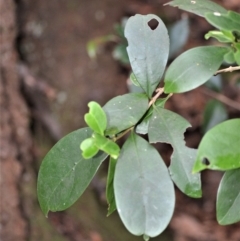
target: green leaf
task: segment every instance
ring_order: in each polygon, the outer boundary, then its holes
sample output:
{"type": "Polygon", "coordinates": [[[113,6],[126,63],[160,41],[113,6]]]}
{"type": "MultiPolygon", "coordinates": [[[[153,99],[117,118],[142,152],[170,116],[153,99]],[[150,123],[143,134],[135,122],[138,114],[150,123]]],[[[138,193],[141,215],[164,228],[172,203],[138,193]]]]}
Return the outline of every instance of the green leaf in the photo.
{"type": "Polygon", "coordinates": [[[197,15],[204,17],[205,14],[209,12],[216,12],[223,13],[227,13],[227,10],[222,7],[219,5],[211,1],[207,0],[174,0],[164,5],[168,5],[180,8],[181,9],[186,11],[191,12],[197,15]]]}
{"type": "Polygon", "coordinates": [[[210,129],[216,125],[224,121],[228,118],[228,114],[224,105],[220,102],[216,100],[212,100],[208,102],[204,110],[203,118],[202,131],[205,133],[210,129]]]}
{"type": "Polygon", "coordinates": [[[94,144],[101,150],[105,152],[111,156],[112,158],[116,159],[118,157],[120,150],[119,146],[114,142],[112,140],[105,138],[107,137],[102,136],[97,133],[93,133],[92,137],[94,141],[94,144]]]}
{"type": "Polygon", "coordinates": [[[184,193],[190,197],[194,198],[198,198],[202,197],[201,183],[201,179],[200,175],[197,175],[200,173],[194,174],[193,175],[192,170],[194,163],[195,159],[196,161],[197,150],[184,146],[179,145],[178,148],[173,149],[176,151],[172,154],[171,160],[171,164],[169,168],[170,174],[172,179],[178,188],[184,193]]]}
{"type": "Polygon", "coordinates": [[[217,219],[219,223],[219,224],[224,225],[232,224],[240,221],[240,215],[239,211],[240,203],[240,169],[234,169],[236,170],[231,170],[226,172],[223,177],[220,183],[220,185],[218,189],[217,200],[217,219]]]}
{"type": "Polygon", "coordinates": [[[166,83],[164,87],[165,93],[179,93],[188,91],[196,88],[206,82],[218,69],[223,61],[224,55],[229,49],[224,47],[207,46],[205,47],[200,47],[194,48],[185,52],[178,57],[172,62],[167,71],[164,82],[166,83]]]}
{"type": "Polygon", "coordinates": [[[182,19],[176,22],[171,26],[167,29],[169,29],[170,45],[169,58],[171,58],[175,55],[179,53],[187,42],[190,30],[188,17],[184,16],[182,19]]]}
{"type": "MultiPolygon", "coordinates": [[[[147,134],[148,132],[149,121],[152,115],[153,111],[153,107],[151,107],[148,111],[146,115],[143,120],[142,120],[140,124],[137,125],[136,129],[136,133],[141,134],[147,134]]],[[[154,105],[157,106],[164,108],[164,106],[166,102],[170,97],[171,95],[166,96],[168,97],[157,99],[157,100],[154,105]]]]}
{"type": "Polygon", "coordinates": [[[69,207],[80,197],[87,187],[101,164],[107,156],[105,153],[99,153],[94,158],[87,160],[84,159],[79,148],[79,143],[92,136],[92,131],[88,128],[84,128],[73,132],[64,137],[55,144],[45,157],[41,165],[38,177],[38,183],[37,187],[38,195],[38,199],[42,210],[47,217],[48,211],[59,211],[67,209],[69,207]]]}
{"type": "Polygon", "coordinates": [[[154,237],[160,234],[167,226],[173,214],[175,199],[174,188],[167,169],[161,157],[155,148],[142,138],[133,133],[132,133],[123,146],[116,166],[114,182],[115,198],[118,212],[126,228],[134,235],[141,235],[145,234],[145,236],[154,237]]]}
{"type": "Polygon", "coordinates": [[[210,31],[206,34],[205,35],[205,39],[209,39],[211,37],[216,39],[220,42],[225,43],[230,43],[234,41],[234,37],[231,33],[230,37],[229,35],[225,35],[224,32],[220,31],[210,31]]]}
{"type": "Polygon", "coordinates": [[[217,125],[211,129],[205,134],[200,143],[199,146],[197,157],[193,170],[195,173],[208,168],[214,170],[226,170],[235,169],[240,167],[240,132],[239,134],[240,126],[240,119],[232,119],[221,123],[217,125]]]}
{"type": "Polygon", "coordinates": [[[131,94],[127,94],[120,96],[118,96],[112,99],[108,102],[106,104],[103,108],[107,116],[107,128],[105,132],[105,134],[111,136],[116,134],[135,125],[141,118],[144,115],[148,108],[148,99],[146,95],[145,94],[135,93],[129,93],[131,94]]]}
{"type": "Polygon", "coordinates": [[[171,157],[171,164],[169,168],[171,176],[174,182],[182,192],[191,197],[198,198],[202,196],[201,188],[201,184],[200,175],[196,174],[192,174],[192,170],[194,162],[196,158],[196,150],[189,148],[185,146],[184,135],[185,130],[191,125],[181,116],[175,113],[160,107],[155,107],[149,123],[149,131],[148,129],[150,143],[161,142],[171,144],[173,148],[173,153],[171,157]]]}
{"type": "Polygon", "coordinates": [[[91,158],[97,154],[99,150],[98,147],[96,147],[94,139],[91,137],[92,138],[88,138],[83,141],[80,145],[80,149],[82,150],[82,156],[86,159],[87,159],[91,158]]]}
{"type": "Polygon", "coordinates": [[[107,216],[111,215],[116,209],[115,197],[114,192],[114,187],[113,183],[115,171],[115,169],[117,161],[116,159],[110,158],[109,163],[108,173],[107,182],[106,193],[106,197],[108,204],[108,211],[107,216]]]}
{"type": "Polygon", "coordinates": [[[169,49],[169,38],[166,27],[160,18],[155,15],[151,14],[145,16],[137,14],[136,16],[130,17],[126,25],[125,30],[125,36],[128,41],[128,45],[127,50],[129,57],[132,69],[141,87],[147,94],[149,98],[150,98],[158,85],[164,72],[166,64],[168,59],[169,49]]]}
{"type": "Polygon", "coordinates": [[[93,101],[92,101],[88,103],[89,109],[90,107],[89,113],[85,114],[86,115],[84,117],[85,121],[90,128],[96,132],[102,135],[104,135],[104,132],[107,126],[107,118],[105,113],[99,104],[93,101]]]}
{"type": "Polygon", "coordinates": [[[205,16],[206,20],[215,27],[221,30],[232,31],[237,30],[235,31],[240,31],[240,14],[232,11],[228,11],[227,13],[221,13],[216,11],[212,13],[206,13],[205,16]]]}

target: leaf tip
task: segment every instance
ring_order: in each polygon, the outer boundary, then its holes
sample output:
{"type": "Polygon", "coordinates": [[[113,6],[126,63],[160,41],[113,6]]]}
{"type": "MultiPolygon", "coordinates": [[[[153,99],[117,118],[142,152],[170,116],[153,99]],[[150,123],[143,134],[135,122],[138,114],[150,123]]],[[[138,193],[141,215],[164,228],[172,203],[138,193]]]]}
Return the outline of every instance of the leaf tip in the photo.
{"type": "Polygon", "coordinates": [[[41,209],[45,217],[48,218],[48,214],[50,210],[47,206],[46,208],[41,206],[41,203],[40,205],[41,209]]]}
{"type": "Polygon", "coordinates": [[[150,237],[148,235],[144,234],[143,237],[144,241],[149,241],[150,239],[150,237]]]}
{"type": "Polygon", "coordinates": [[[207,166],[202,164],[200,161],[197,161],[194,166],[192,170],[192,173],[195,174],[204,170],[207,169],[207,166]]]}
{"type": "Polygon", "coordinates": [[[115,154],[111,155],[112,158],[116,160],[118,158],[119,154],[115,154]]]}

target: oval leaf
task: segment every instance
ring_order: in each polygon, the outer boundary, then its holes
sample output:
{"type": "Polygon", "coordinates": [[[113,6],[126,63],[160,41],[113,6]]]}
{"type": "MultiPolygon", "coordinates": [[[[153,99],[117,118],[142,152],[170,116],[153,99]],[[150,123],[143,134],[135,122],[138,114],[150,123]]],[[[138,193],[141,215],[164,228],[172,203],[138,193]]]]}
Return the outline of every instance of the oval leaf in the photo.
{"type": "Polygon", "coordinates": [[[220,185],[218,189],[217,200],[217,219],[219,223],[219,224],[224,225],[232,224],[240,221],[240,215],[239,211],[240,203],[240,169],[235,169],[237,170],[231,170],[226,172],[223,177],[220,183],[220,185]]]}
{"type": "Polygon", "coordinates": [[[164,5],[168,5],[180,8],[181,9],[186,11],[191,12],[200,16],[204,16],[206,14],[204,13],[212,12],[227,13],[227,10],[222,7],[219,5],[211,1],[207,0],[174,0],[164,5]]]}
{"type": "Polygon", "coordinates": [[[92,159],[87,160],[82,157],[79,147],[79,143],[88,138],[92,135],[92,131],[88,128],[84,128],[73,132],[64,137],[53,146],[44,159],[41,165],[38,177],[38,183],[37,187],[38,195],[38,199],[42,210],[47,217],[48,211],[59,211],[64,210],[71,206],[81,195],[87,187],[101,164],[107,156],[105,153],[100,153],[92,159]]]}
{"type": "Polygon", "coordinates": [[[96,132],[102,135],[104,135],[104,132],[107,126],[107,120],[105,112],[103,110],[99,104],[93,101],[90,101],[88,105],[90,109],[88,114],[87,112],[84,117],[85,121],[90,128],[96,132]]]}
{"type": "Polygon", "coordinates": [[[116,159],[118,157],[120,150],[119,146],[114,142],[112,140],[105,138],[107,137],[102,136],[97,133],[95,133],[92,135],[93,141],[94,139],[94,144],[101,150],[105,152],[111,156],[112,158],[116,159]]]}
{"type": "Polygon", "coordinates": [[[164,93],[179,93],[188,91],[196,88],[204,83],[217,71],[221,64],[224,58],[224,56],[228,51],[228,49],[224,47],[207,46],[205,47],[200,47],[194,48],[185,52],[175,59],[169,67],[166,73],[165,80],[164,93]]]}
{"type": "Polygon", "coordinates": [[[169,38],[167,30],[164,24],[160,18],[155,15],[151,14],[145,16],[137,14],[136,16],[130,17],[126,25],[125,30],[125,36],[128,41],[128,45],[127,50],[129,57],[132,69],[141,87],[147,94],[149,98],[150,98],[158,85],[165,69],[166,64],[168,59],[169,49],[169,38]]]}
{"type": "MultiPolygon", "coordinates": [[[[211,37],[216,39],[220,42],[226,43],[230,43],[234,41],[234,36],[230,33],[232,32],[228,32],[231,34],[226,34],[222,31],[210,31],[206,34],[205,35],[205,39],[209,39],[211,37]]],[[[225,32],[227,32],[226,30],[225,32]]]]}
{"type": "Polygon", "coordinates": [[[127,229],[134,235],[145,235],[150,237],[154,237],[160,234],[166,227],[170,221],[174,209],[175,199],[174,188],[167,169],[161,157],[154,147],[153,147],[146,141],[132,132],[122,149],[115,169],[114,186],[117,209],[122,220],[127,229]]]}
{"type": "Polygon", "coordinates": [[[85,139],[82,143],[81,142],[80,148],[82,151],[82,156],[86,159],[92,158],[92,157],[96,155],[99,150],[97,146],[96,146],[94,142],[95,142],[93,138],[91,138],[93,137],[85,139]]]}
{"type": "Polygon", "coordinates": [[[215,27],[221,30],[232,31],[237,30],[235,31],[240,31],[240,14],[232,11],[228,11],[226,14],[222,14],[218,12],[208,13],[205,16],[206,20],[215,27]]]}
{"type": "Polygon", "coordinates": [[[194,162],[196,158],[196,150],[186,147],[184,139],[184,133],[189,126],[191,126],[184,118],[177,114],[168,110],[158,107],[154,106],[154,110],[149,122],[149,141],[152,143],[160,142],[167,143],[171,144],[173,148],[173,153],[171,157],[171,164],[169,168],[171,176],[174,182],[181,191],[187,195],[191,197],[198,198],[202,196],[200,174],[192,174],[192,170],[194,162]]]}
{"type": "Polygon", "coordinates": [[[120,96],[116,97],[112,99],[108,102],[106,104],[103,108],[107,116],[107,128],[105,132],[105,134],[111,136],[119,133],[120,132],[133,126],[138,122],[147,110],[148,108],[148,99],[146,95],[145,94],[135,93],[129,93],[131,94],[127,94],[120,96]]]}
{"type": "Polygon", "coordinates": [[[239,134],[240,126],[240,119],[233,119],[226,121],[219,124],[214,127],[207,132],[202,139],[199,146],[197,157],[193,170],[194,172],[198,172],[205,169],[220,170],[226,170],[235,169],[240,167],[240,132],[239,134]]]}

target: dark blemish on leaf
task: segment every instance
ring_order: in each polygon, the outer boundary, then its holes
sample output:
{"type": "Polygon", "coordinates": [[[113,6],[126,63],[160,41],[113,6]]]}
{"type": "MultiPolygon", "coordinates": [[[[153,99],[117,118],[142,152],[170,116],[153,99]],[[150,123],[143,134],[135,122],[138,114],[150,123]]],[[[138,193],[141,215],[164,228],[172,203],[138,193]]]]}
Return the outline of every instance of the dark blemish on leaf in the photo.
{"type": "Polygon", "coordinates": [[[202,159],[202,163],[205,165],[210,165],[210,161],[205,157],[202,159]]]}
{"type": "Polygon", "coordinates": [[[159,23],[156,19],[152,18],[154,19],[152,19],[148,22],[148,26],[152,29],[150,30],[154,30],[158,27],[159,23]]]}

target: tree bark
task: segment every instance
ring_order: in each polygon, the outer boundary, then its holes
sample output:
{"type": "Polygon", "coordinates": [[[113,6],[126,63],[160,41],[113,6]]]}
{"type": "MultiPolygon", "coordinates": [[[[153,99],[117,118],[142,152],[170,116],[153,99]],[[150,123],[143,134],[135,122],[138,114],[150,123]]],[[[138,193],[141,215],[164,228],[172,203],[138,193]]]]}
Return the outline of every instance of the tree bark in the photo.
{"type": "Polygon", "coordinates": [[[16,18],[16,8],[14,0],[0,0],[0,32],[1,36],[0,43],[0,108],[1,119],[0,142],[1,146],[0,157],[0,198],[0,207],[1,211],[0,220],[1,224],[0,229],[1,240],[8,241],[26,241],[29,230],[28,229],[28,222],[24,210],[21,198],[21,190],[20,186],[26,165],[30,163],[32,159],[31,151],[32,139],[29,130],[29,114],[28,109],[20,90],[20,81],[17,69],[18,57],[16,49],[16,37],[17,33],[16,18]]]}

